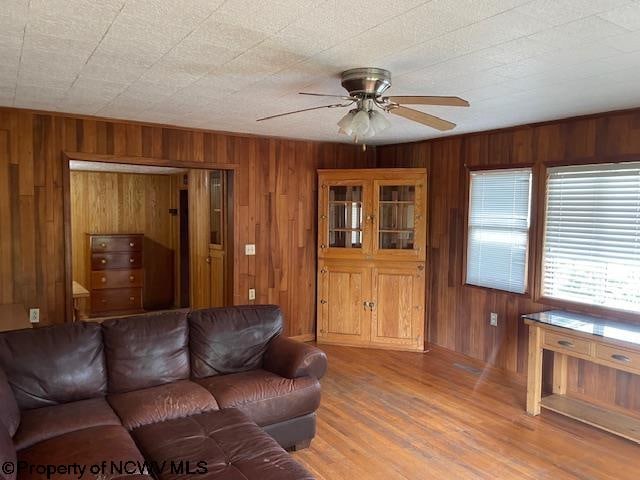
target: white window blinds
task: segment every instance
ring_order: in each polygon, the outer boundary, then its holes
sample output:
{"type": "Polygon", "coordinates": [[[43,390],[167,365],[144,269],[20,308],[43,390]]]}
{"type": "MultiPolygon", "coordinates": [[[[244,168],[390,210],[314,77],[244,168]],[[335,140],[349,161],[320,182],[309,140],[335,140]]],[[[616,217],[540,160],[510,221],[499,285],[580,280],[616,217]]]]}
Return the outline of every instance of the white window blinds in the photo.
{"type": "Polygon", "coordinates": [[[543,296],[611,308],[640,312],[640,162],[632,163],[593,165],[552,168],[548,170],[547,189],[546,225],[543,255],[543,296]]]}
{"type": "Polygon", "coordinates": [[[527,261],[530,218],[531,169],[512,169],[471,172],[470,186],[467,263],[467,283],[470,284],[518,293],[525,293],[527,286],[527,261]]]}

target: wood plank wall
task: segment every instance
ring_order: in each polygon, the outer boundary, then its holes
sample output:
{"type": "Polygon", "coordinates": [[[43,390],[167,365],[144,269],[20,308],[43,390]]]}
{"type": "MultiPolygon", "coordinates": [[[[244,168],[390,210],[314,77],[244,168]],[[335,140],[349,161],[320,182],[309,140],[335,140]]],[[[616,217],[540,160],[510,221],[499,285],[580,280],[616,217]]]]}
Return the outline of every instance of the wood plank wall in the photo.
{"type": "Polygon", "coordinates": [[[40,308],[42,324],[62,322],[65,316],[65,294],[63,207],[63,151],[170,159],[172,165],[182,166],[187,162],[196,162],[206,168],[228,163],[235,166],[235,201],[234,210],[237,233],[235,240],[234,303],[246,303],[248,288],[256,288],[258,303],[277,303],[284,309],[287,335],[312,335],[315,330],[316,201],[316,169],[365,167],[374,165],[373,149],[363,154],[360,148],[350,145],[256,137],[63,115],[2,108],[0,112],[0,304],[15,303],[40,308]],[[256,256],[244,256],[245,243],[256,243],[256,256]]]}
{"type": "MultiPolygon", "coordinates": [[[[520,374],[526,373],[527,345],[527,328],[519,318],[521,314],[547,309],[552,307],[534,302],[531,296],[503,293],[477,287],[464,286],[463,257],[465,246],[465,234],[468,167],[494,167],[533,166],[537,182],[542,175],[544,162],[585,163],[640,159],[640,111],[612,113],[497,131],[465,135],[416,143],[377,147],[377,167],[427,167],[429,174],[430,231],[428,237],[428,259],[430,272],[429,337],[431,342],[520,374]],[[489,312],[497,312],[500,320],[498,328],[489,326],[489,312]]],[[[572,359],[570,369],[570,393],[603,403],[640,411],[640,377],[572,359]]],[[[541,198],[535,196],[532,213],[534,237],[540,223],[536,216],[536,207],[540,206],[541,198]]]]}
{"type": "MultiPolygon", "coordinates": [[[[86,233],[100,233],[113,234],[122,233],[144,233],[144,262],[146,274],[144,306],[148,309],[173,307],[174,253],[177,243],[177,218],[169,213],[169,208],[176,208],[175,177],[168,175],[73,171],[70,174],[70,196],[72,244],[72,263],[73,279],[89,289],[90,285],[89,270],[90,261],[86,237],[86,233]]],[[[81,312],[86,312],[87,305],[83,302],[81,312]]]]}

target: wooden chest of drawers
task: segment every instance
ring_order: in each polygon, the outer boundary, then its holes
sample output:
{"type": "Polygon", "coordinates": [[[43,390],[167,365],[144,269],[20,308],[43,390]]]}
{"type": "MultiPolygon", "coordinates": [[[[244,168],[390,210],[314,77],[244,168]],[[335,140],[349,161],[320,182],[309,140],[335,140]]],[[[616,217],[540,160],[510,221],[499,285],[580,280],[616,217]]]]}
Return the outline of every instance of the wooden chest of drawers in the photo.
{"type": "Polygon", "coordinates": [[[143,311],[143,293],[144,283],[143,252],[144,236],[140,234],[87,234],[89,266],[91,316],[137,313],[143,311]]]}

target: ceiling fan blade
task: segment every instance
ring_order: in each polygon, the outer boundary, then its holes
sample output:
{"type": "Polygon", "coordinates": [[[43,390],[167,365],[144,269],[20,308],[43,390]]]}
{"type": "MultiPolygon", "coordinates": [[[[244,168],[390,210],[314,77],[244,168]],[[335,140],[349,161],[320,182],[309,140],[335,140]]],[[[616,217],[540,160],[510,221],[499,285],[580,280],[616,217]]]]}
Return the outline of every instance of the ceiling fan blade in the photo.
{"type": "Polygon", "coordinates": [[[256,120],[258,121],[262,121],[271,119],[288,115],[299,113],[326,108],[333,108],[346,107],[352,104],[350,102],[345,104],[336,104],[326,105],[308,108],[279,114],[268,116],[256,120]]]}
{"type": "Polygon", "coordinates": [[[453,96],[391,96],[386,98],[395,103],[400,104],[423,105],[437,105],[446,106],[467,107],[469,106],[469,102],[459,97],[453,96]]]}
{"type": "Polygon", "coordinates": [[[356,98],[355,97],[351,97],[347,95],[343,95],[325,94],[318,93],[302,92],[297,92],[302,95],[313,96],[325,97],[340,98],[344,100],[356,100],[356,98]]]}
{"type": "Polygon", "coordinates": [[[390,113],[398,115],[415,122],[423,124],[441,131],[446,131],[452,129],[457,125],[453,123],[442,119],[436,116],[432,115],[416,110],[401,106],[390,109],[390,113]]]}

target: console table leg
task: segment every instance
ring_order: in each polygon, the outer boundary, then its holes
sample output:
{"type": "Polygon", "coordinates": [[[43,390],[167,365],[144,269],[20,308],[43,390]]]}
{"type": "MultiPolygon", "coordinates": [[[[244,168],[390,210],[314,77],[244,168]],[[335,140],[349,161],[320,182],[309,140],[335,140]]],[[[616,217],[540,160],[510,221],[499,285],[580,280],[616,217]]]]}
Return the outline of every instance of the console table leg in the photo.
{"type": "Polygon", "coordinates": [[[530,324],[529,331],[528,373],[527,378],[527,412],[531,415],[540,415],[540,406],[542,391],[542,333],[540,328],[530,324]]]}
{"type": "Polygon", "coordinates": [[[562,395],[566,394],[567,386],[567,355],[558,352],[554,352],[553,373],[553,393],[562,395]]]}

